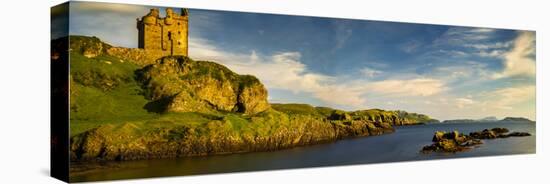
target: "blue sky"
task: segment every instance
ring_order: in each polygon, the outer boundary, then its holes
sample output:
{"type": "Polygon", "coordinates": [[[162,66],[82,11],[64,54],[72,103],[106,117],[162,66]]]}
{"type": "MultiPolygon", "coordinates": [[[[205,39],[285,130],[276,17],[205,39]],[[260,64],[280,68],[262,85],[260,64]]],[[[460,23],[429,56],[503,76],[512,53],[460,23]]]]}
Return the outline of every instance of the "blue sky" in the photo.
{"type": "MultiPolygon", "coordinates": [[[[251,74],[257,76],[268,88],[270,101],[276,103],[307,103],[317,106],[328,106],[349,110],[373,108],[396,109],[422,113],[441,119],[519,116],[535,119],[535,32],[526,31],[387,22],[294,16],[201,10],[190,9],[189,55],[196,60],[211,60],[220,63],[241,74],[251,74]]],[[[136,19],[146,14],[151,7],[131,5],[77,2],[71,2],[70,34],[95,36],[116,46],[137,47],[136,19]]]]}

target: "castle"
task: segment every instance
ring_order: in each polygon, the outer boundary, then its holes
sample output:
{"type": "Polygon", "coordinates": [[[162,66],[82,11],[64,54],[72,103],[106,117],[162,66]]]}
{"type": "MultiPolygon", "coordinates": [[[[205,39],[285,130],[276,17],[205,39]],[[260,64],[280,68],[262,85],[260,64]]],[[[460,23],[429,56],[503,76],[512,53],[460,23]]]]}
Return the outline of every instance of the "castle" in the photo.
{"type": "Polygon", "coordinates": [[[163,19],[159,14],[159,9],[153,8],[148,14],[137,20],[138,38],[138,47],[150,53],[154,53],[157,55],[169,56],[167,55],[181,55],[188,56],[188,18],[189,14],[187,9],[182,8],[180,14],[176,13],[170,8],[166,8],[166,15],[163,19]]]}

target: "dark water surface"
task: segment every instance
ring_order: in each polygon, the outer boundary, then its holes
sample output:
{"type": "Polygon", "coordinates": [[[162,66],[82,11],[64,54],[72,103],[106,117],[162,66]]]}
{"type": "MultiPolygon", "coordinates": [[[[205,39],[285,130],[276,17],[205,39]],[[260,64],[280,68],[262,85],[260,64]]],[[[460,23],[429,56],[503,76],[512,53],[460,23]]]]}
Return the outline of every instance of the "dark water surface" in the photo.
{"type": "Polygon", "coordinates": [[[152,177],[203,174],[280,169],[360,164],[420,160],[500,155],[535,153],[536,149],[535,123],[472,123],[438,124],[398,127],[394,133],[383,135],[342,140],[331,143],[301,147],[271,152],[260,152],[214,156],[151,160],[114,163],[119,169],[99,169],[89,172],[71,176],[71,182],[122,179],[152,177]],[[439,130],[448,131],[457,130],[466,134],[470,132],[493,128],[496,127],[505,127],[511,131],[528,132],[533,136],[523,137],[514,137],[502,139],[486,140],[480,147],[464,152],[452,154],[447,153],[423,154],[419,152],[422,147],[429,144],[435,131],[439,130]]]}

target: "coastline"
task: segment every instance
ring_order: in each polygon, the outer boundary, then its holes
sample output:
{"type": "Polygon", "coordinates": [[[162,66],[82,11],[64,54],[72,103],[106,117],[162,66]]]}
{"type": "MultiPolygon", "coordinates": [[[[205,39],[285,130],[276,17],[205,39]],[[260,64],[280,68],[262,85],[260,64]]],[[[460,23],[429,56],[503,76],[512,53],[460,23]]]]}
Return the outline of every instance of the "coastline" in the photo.
{"type": "MultiPolygon", "coordinates": [[[[418,150],[431,141],[431,137],[436,130],[448,131],[457,130],[465,132],[469,132],[501,125],[496,123],[488,124],[480,123],[478,124],[429,124],[422,126],[395,126],[395,132],[386,134],[382,136],[350,137],[327,143],[274,151],[254,152],[221,155],[174,158],[130,161],[107,161],[109,168],[101,166],[95,162],[90,164],[100,166],[94,169],[83,172],[78,172],[72,175],[75,181],[117,179],[123,179],[133,172],[142,172],[151,173],[156,176],[208,174],[260,170],[270,170],[284,168],[296,168],[358,164],[379,163],[407,161],[416,161],[438,159],[461,158],[469,157],[522,154],[535,154],[535,129],[532,124],[514,123],[506,123],[502,126],[514,131],[524,131],[532,133],[530,137],[488,140],[486,144],[482,145],[483,149],[473,149],[465,152],[455,153],[445,153],[423,154],[418,150]],[[159,168],[170,168],[170,172],[154,171],[159,168]],[[210,168],[210,164],[222,164],[222,168],[210,168]],[[240,165],[236,163],[255,163],[252,165],[240,165]]],[[[132,177],[149,177],[149,175],[138,175],[132,177]]]]}

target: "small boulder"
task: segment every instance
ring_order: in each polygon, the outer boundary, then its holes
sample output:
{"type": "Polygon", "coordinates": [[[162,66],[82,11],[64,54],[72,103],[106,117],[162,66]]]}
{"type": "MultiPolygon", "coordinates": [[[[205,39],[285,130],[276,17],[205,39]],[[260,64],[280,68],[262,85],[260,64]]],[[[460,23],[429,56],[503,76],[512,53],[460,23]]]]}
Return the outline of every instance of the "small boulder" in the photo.
{"type": "Polygon", "coordinates": [[[437,142],[441,141],[444,137],[445,133],[444,131],[436,131],[432,139],[432,142],[437,142]]]}

